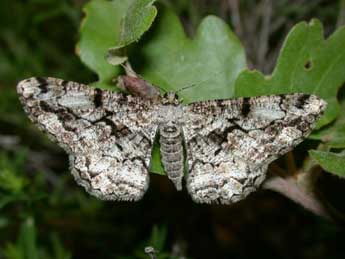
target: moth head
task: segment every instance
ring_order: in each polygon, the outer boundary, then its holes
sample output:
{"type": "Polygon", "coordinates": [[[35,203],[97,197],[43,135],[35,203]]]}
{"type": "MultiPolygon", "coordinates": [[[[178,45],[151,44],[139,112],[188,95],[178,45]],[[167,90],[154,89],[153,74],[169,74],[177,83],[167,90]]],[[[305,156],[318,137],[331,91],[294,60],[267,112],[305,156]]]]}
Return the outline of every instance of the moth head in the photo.
{"type": "Polygon", "coordinates": [[[176,106],[180,104],[180,101],[178,95],[174,92],[168,92],[163,95],[162,103],[168,105],[172,105],[176,106]]]}

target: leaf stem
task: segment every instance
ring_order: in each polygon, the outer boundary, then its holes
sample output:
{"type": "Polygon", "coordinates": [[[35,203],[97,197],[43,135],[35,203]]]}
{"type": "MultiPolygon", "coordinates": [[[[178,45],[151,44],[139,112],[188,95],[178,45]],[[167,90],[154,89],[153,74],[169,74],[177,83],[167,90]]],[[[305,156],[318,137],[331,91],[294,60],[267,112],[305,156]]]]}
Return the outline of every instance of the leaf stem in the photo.
{"type": "Polygon", "coordinates": [[[332,219],[330,215],[315,194],[311,192],[307,192],[299,186],[297,182],[295,177],[284,178],[276,176],[264,181],[263,188],[277,192],[287,197],[297,203],[301,205],[308,210],[309,210],[315,214],[330,220],[332,219]]]}

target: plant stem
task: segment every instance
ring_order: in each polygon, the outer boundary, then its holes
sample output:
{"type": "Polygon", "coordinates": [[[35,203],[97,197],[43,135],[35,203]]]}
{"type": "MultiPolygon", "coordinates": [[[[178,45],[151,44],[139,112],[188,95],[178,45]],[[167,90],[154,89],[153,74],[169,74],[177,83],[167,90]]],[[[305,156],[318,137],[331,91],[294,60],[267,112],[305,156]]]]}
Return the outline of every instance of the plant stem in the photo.
{"type": "Polygon", "coordinates": [[[288,152],[285,157],[286,159],[287,169],[289,173],[289,174],[294,175],[296,175],[297,171],[297,169],[294,156],[293,152],[291,151],[292,152],[288,152]]]}
{"type": "Polygon", "coordinates": [[[287,197],[297,203],[301,205],[305,208],[311,211],[315,214],[328,219],[331,220],[331,217],[316,195],[311,192],[307,192],[302,188],[298,185],[296,180],[294,177],[284,178],[276,176],[264,181],[263,188],[277,192],[287,197]]]}

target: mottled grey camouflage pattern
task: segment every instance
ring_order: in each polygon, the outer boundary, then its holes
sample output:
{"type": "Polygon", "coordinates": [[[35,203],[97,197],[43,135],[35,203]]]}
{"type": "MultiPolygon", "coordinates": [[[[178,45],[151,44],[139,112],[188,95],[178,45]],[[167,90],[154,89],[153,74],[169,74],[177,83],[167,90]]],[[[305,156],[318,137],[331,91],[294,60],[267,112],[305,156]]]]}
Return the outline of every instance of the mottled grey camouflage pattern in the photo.
{"type": "Polygon", "coordinates": [[[187,188],[194,201],[202,203],[217,203],[230,204],[240,200],[257,189],[265,178],[268,165],[278,157],[286,153],[302,141],[310,133],[327,104],[315,95],[298,94],[197,102],[189,105],[182,105],[175,96],[170,93],[163,97],[149,99],[125,94],[92,88],[85,85],[53,78],[31,78],[19,82],[17,89],[22,103],[31,120],[69,153],[71,170],[77,182],[91,194],[101,199],[112,200],[138,200],[142,197],[149,185],[148,171],[150,166],[151,153],[156,134],[160,132],[161,158],[167,175],[173,182],[179,191],[182,187],[182,180],[184,176],[184,160],[187,160],[188,172],[186,176],[187,188]],[[187,158],[184,158],[183,146],[186,147],[187,158]]]}

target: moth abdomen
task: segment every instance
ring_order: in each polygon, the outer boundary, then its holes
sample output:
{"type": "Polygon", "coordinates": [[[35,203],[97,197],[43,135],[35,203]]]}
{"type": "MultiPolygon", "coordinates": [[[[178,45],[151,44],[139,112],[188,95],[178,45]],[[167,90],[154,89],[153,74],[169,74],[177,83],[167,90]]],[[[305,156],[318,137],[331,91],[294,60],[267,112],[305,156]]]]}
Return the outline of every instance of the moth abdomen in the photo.
{"type": "Polygon", "coordinates": [[[164,125],[159,128],[160,136],[160,144],[161,160],[166,173],[168,177],[174,184],[177,190],[182,190],[182,183],[184,163],[182,140],[182,130],[178,126],[174,125],[164,125]]]}

